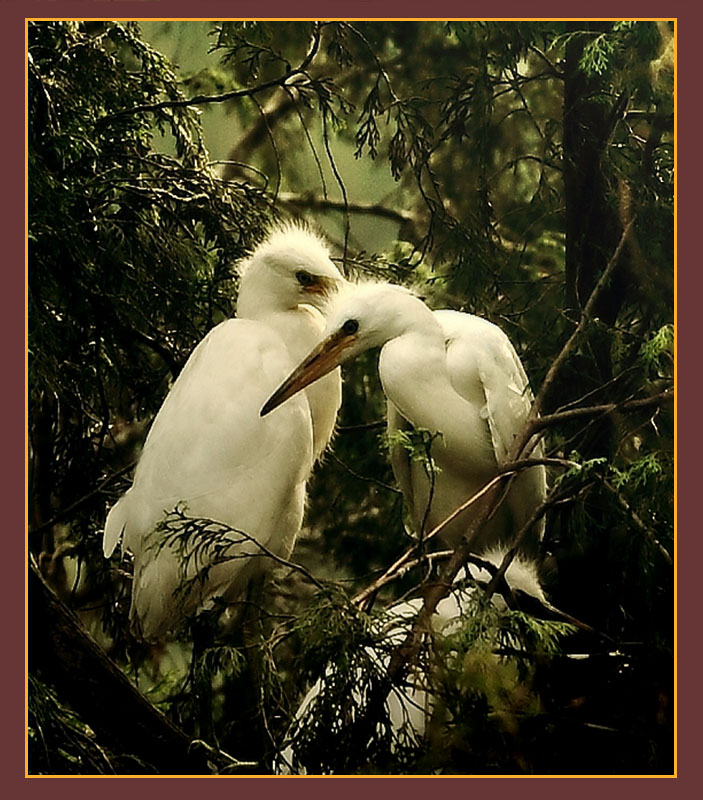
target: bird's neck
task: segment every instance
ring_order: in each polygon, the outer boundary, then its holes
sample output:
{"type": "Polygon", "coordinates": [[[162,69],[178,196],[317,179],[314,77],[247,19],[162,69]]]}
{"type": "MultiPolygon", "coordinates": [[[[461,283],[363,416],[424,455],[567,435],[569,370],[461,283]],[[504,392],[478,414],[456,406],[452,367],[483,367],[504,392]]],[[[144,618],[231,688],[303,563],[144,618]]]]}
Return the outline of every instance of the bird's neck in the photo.
{"type": "MultiPolygon", "coordinates": [[[[302,304],[286,310],[270,310],[266,314],[258,313],[256,318],[278,334],[285,345],[291,359],[291,368],[301,362],[319,342],[325,327],[324,318],[316,308],[306,304],[302,304]]],[[[338,410],[341,404],[341,371],[337,369],[303,390],[309,404],[312,426],[314,456],[316,460],[322,455],[332,436],[338,410]]]]}
{"type": "Polygon", "coordinates": [[[287,302],[269,284],[270,276],[253,264],[242,278],[237,301],[237,318],[262,322],[277,332],[282,338],[292,358],[296,362],[302,360],[317,343],[324,328],[324,321],[321,313],[310,305],[287,302]]]}
{"type": "Polygon", "coordinates": [[[319,343],[325,328],[325,323],[322,314],[315,308],[309,305],[302,304],[286,310],[271,311],[260,319],[277,332],[283,340],[293,361],[297,364],[319,343]]]}
{"type": "Polygon", "coordinates": [[[246,270],[241,278],[237,300],[237,318],[266,321],[268,315],[297,309],[297,298],[286,289],[280,277],[263,263],[254,262],[246,270]]]}
{"type": "Polygon", "coordinates": [[[444,335],[438,324],[435,330],[414,331],[392,340],[382,348],[379,364],[379,372],[386,396],[413,427],[443,434],[433,445],[433,453],[440,467],[445,456],[453,461],[472,465],[473,469],[494,470],[496,462],[487,422],[480,416],[480,408],[468,402],[453,388],[447,368],[444,335]]]}

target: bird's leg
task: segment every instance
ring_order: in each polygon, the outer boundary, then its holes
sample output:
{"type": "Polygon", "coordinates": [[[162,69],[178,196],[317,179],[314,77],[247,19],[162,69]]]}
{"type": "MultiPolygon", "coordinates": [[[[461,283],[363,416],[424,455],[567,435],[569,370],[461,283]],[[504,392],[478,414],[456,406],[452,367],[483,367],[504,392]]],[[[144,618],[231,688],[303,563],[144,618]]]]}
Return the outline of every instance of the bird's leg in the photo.
{"type": "Polygon", "coordinates": [[[192,687],[196,702],[195,707],[197,736],[204,741],[214,743],[215,739],[212,712],[213,701],[212,678],[208,671],[204,661],[205,652],[212,641],[212,626],[209,613],[197,617],[193,620],[191,628],[193,645],[192,650],[191,669],[192,687]]]}
{"type": "Polygon", "coordinates": [[[259,605],[265,579],[265,575],[256,575],[248,584],[246,594],[235,613],[237,624],[231,628],[230,642],[244,654],[244,665],[228,687],[225,698],[224,715],[230,725],[231,736],[226,743],[226,749],[245,761],[256,762],[261,769],[262,758],[267,749],[266,731],[262,714],[261,698],[263,686],[262,626],[259,605]]]}
{"type": "Polygon", "coordinates": [[[262,573],[250,582],[247,594],[247,604],[245,608],[242,630],[246,655],[246,668],[245,677],[250,685],[251,693],[248,700],[247,709],[251,727],[252,743],[255,747],[256,757],[260,759],[266,750],[266,739],[261,698],[263,690],[264,675],[263,652],[261,645],[263,637],[262,619],[259,610],[259,602],[262,596],[266,575],[262,573]]]}

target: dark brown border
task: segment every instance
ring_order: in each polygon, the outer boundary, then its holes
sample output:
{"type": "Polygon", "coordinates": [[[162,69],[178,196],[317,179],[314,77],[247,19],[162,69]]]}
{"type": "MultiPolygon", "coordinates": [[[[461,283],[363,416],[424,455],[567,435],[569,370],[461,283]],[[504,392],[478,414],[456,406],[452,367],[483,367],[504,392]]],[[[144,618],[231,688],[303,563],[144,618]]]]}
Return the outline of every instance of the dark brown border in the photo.
{"type": "Polygon", "coordinates": [[[188,799],[201,788],[210,798],[241,793],[267,798],[282,793],[306,798],[401,792],[412,800],[429,792],[470,792],[493,798],[521,792],[529,796],[583,798],[597,794],[613,798],[634,790],[640,798],[658,795],[687,797],[695,795],[700,734],[700,672],[699,560],[701,556],[701,524],[690,500],[700,488],[693,455],[702,427],[689,411],[700,404],[703,388],[695,384],[700,370],[700,277],[702,270],[696,231],[700,229],[698,152],[690,145],[699,138],[700,11],[684,2],[595,2],[568,6],[561,2],[464,2],[444,0],[430,5],[413,0],[301,1],[294,5],[280,0],[91,0],[3,0],[0,4],[0,56],[4,118],[0,131],[4,153],[2,204],[2,364],[6,378],[2,398],[4,429],[3,487],[10,523],[5,532],[5,568],[2,579],[5,655],[0,662],[2,671],[2,753],[4,793],[12,798],[70,793],[75,798],[90,793],[109,799],[137,789],[137,795],[165,792],[188,799]],[[24,423],[25,346],[24,261],[24,96],[24,16],[53,18],[68,17],[154,18],[289,17],[429,18],[428,11],[436,18],[459,17],[628,18],[657,17],[678,19],[678,163],[686,167],[678,172],[678,397],[679,430],[685,430],[678,454],[678,556],[679,640],[678,661],[679,695],[678,778],[494,778],[297,778],[179,779],[156,778],[170,785],[150,786],[148,778],[24,778],[24,617],[22,613],[26,571],[18,530],[24,528],[24,490],[24,423]]]}

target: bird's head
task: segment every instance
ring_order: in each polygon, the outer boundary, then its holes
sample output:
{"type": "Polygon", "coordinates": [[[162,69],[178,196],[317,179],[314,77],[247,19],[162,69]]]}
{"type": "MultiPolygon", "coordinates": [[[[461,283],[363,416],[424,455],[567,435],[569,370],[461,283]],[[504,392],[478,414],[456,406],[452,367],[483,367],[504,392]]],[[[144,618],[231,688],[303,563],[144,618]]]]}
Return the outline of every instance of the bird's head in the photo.
{"type": "Polygon", "coordinates": [[[389,283],[369,283],[347,284],[330,300],[327,310],[327,325],[323,340],[309,354],[270,398],[261,410],[262,417],[292,396],[340,365],[352,359],[369,349],[382,346],[388,342],[424,324],[436,325],[432,318],[432,312],[410,290],[389,283]]]}
{"type": "Polygon", "coordinates": [[[331,259],[324,240],[308,228],[293,223],[274,228],[268,236],[238,268],[241,279],[237,307],[238,317],[255,318],[267,312],[292,310],[303,303],[322,309],[339,288],[344,285],[345,280],[331,259]]]}

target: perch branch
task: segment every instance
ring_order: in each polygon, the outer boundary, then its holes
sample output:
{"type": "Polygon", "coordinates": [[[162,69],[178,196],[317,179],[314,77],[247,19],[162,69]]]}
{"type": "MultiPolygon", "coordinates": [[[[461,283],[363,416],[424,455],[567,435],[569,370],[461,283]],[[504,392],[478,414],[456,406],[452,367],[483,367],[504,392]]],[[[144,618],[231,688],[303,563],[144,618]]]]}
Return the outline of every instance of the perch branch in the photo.
{"type": "Polygon", "coordinates": [[[28,575],[29,643],[29,671],[53,683],[59,694],[77,711],[96,733],[118,754],[136,753],[159,774],[210,774],[214,771],[207,757],[193,749],[191,740],[137,691],[97,644],[88,635],[76,615],[61,602],[42,579],[36,568],[30,565],[28,575]]]}

